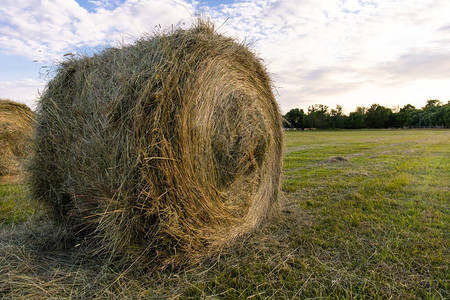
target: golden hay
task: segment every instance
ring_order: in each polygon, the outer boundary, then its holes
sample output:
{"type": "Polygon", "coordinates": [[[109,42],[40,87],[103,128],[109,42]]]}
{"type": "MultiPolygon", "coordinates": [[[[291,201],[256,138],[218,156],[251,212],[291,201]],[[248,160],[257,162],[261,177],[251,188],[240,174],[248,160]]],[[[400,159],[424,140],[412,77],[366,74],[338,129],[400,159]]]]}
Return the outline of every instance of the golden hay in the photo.
{"type": "Polygon", "coordinates": [[[267,216],[277,198],[280,183],[282,144],[281,117],[271,89],[271,82],[262,64],[247,47],[216,33],[212,25],[200,22],[188,30],[177,30],[169,34],[162,34],[138,41],[134,45],[108,49],[92,57],[71,60],[63,63],[56,76],[48,85],[38,104],[34,156],[30,167],[33,196],[51,207],[54,216],[78,235],[82,235],[100,252],[107,252],[148,262],[155,260],[167,263],[176,263],[214,252],[257,227],[267,216]]]}
{"type": "Polygon", "coordinates": [[[31,132],[31,126],[33,115],[33,113],[27,105],[0,98],[0,176],[11,175],[19,175],[21,168],[21,164],[26,155],[27,142],[31,132]]]}

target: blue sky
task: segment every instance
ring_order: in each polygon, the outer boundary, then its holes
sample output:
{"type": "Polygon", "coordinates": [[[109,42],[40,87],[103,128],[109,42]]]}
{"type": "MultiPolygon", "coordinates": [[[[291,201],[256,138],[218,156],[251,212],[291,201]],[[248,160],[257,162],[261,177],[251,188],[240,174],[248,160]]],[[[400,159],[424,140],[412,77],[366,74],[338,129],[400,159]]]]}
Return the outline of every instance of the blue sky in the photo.
{"type": "Polygon", "coordinates": [[[273,80],[277,99],[284,113],[295,107],[306,109],[313,104],[323,104],[333,107],[340,103],[348,113],[358,106],[367,106],[378,103],[392,108],[410,103],[418,107],[424,106],[426,99],[439,99],[446,102],[450,97],[450,0],[324,0],[318,1],[308,0],[110,0],[3,0],[0,9],[0,98],[8,98],[25,103],[34,108],[40,93],[51,78],[47,71],[62,61],[67,52],[88,54],[106,47],[132,42],[158,25],[164,27],[175,26],[188,27],[198,15],[214,21],[221,33],[251,43],[254,51],[262,58],[273,80]]]}

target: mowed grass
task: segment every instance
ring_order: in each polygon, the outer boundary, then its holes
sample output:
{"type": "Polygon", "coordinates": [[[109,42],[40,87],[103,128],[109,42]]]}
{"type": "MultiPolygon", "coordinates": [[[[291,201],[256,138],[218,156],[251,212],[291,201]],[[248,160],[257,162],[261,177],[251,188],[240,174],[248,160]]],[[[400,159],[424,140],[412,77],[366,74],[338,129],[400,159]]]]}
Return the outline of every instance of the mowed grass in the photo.
{"type": "Polygon", "coordinates": [[[41,213],[29,218],[31,207],[26,205],[26,187],[18,185],[0,185],[0,297],[13,298],[158,298],[265,299],[350,298],[449,299],[450,227],[450,143],[448,130],[364,130],[360,131],[339,131],[285,132],[284,171],[280,212],[254,234],[201,265],[168,270],[147,271],[134,266],[120,268],[102,258],[92,257],[88,249],[79,248],[78,240],[66,237],[63,229],[56,227],[41,213]],[[17,201],[17,206],[12,207],[11,201],[17,201]]]}
{"type": "Polygon", "coordinates": [[[29,197],[26,187],[24,185],[14,184],[0,183],[0,222],[1,226],[5,226],[11,224],[16,224],[21,223],[25,221],[34,213],[34,209],[29,197]]]}

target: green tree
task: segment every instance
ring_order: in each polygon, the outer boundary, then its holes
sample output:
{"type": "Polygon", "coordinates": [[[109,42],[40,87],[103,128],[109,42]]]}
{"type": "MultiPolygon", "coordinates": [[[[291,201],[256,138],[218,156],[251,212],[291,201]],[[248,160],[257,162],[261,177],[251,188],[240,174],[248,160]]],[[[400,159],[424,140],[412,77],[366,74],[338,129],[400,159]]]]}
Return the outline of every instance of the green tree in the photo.
{"type": "Polygon", "coordinates": [[[448,103],[446,105],[442,105],[438,106],[436,110],[434,112],[432,121],[433,123],[432,127],[433,126],[443,126],[448,127],[448,123],[446,120],[448,117],[450,106],[448,103]]]}
{"type": "Polygon", "coordinates": [[[433,100],[427,100],[427,104],[422,109],[423,111],[421,121],[421,126],[431,126],[442,125],[443,121],[443,116],[444,115],[439,112],[441,105],[442,107],[442,103],[441,101],[436,99],[431,99],[433,100]]]}
{"type": "Polygon", "coordinates": [[[444,113],[443,114],[443,122],[445,127],[450,128],[450,102],[449,100],[447,104],[443,106],[444,113]]]}
{"type": "Polygon", "coordinates": [[[429,109],[433,109],[442,105],[442,102],[440,100],[436,99],[430,99],[432,100],[427,100],[427,104],[421,109],[425,110],[429,109]]]}
{"type": "Polygon", "coordinates": [[[391,117],[392,111],[391,109],[385,107],[378,104],[372,104],[372,106],[367,110],[365,123],[368,128],[386,128],[390,126],[389,122],[391,117]]]}
{"type": "Polygon", "coordinates": [[[365,118],[366,118],[365,114],[367,109],[364,107],[357,107],[355,111],[354,112],[350,112],[348,119],[347,117],[347,122],[346,127],[352,129],[358,129],[365,128],[365,118]]]}
{"type": "Polygon", "coordinates": [[[314,128],[318,128],[323,129],[328,128],[327,120],[328,106],[327,106],[320,104],[316,104],[314,105],[313,105],[308,108],[307,123],[308,127],[314,128]]]}
{"type": "Polygon", "coordinates": [[[342,106],[338,105],[336,105],[336,108],[330,110],[328,121],[328,126],[332,128],[344,128],[344,124],[345,116],[343,113],[343,111],[342,106]]]}
{"type": "Polygon", "coordinates": [[[403,108],[400,109],[398,113],[397,113],[400,127],[413,127],[414,123],[413,122],[414,111],[415,113],[417,110],[413,105],[409,104],[406,104],[403,108]]]}
{"type": "Polygon", "coordinates": [[[285,122],[284,123],[284,127],[287,128],[304,128],[304,117],[305,115],[303,109],[302,109],[294,108],[296,109],[291,109],[284,117],[285,122]]]}

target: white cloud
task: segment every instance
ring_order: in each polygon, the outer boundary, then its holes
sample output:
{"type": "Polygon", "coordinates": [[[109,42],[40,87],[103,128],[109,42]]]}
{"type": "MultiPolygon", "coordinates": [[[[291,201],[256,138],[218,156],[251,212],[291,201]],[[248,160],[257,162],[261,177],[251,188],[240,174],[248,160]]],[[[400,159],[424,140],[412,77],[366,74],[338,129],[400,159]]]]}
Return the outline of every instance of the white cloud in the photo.
{"type": "Polygon", "coordinates": [[[422,103],[438,89],[442,97],[448,97],[448,90],[441,79],[449,78],[450,22],[447,15],[450,10],[450,1],[440,0],[381,0],[377,1],[345,0],[341,1],[329,0],[320,1],[304,0],[265,1],[250,0],[225,6],[220,10],[208,12],[219,24],[227,20],[221,31],[253,41],[256,48],[267,63],[279,92],[278,98],[284,112],[293,107],[304,107],[316,103],[320,103],[332,106],[338,102],[348,109],[384,97],[385,102],[395,101],[402,95],[413,103],[418,102],[422,103]],[[420,93],[412,93],[411,86],[413,81],[415,88],[424,91],[420,93]],[[442,85],[429,85],[431,77],[442,85]],[[385,86],[395,84],[395,89],[385,86]],[[417,99],[418,94],[425,98],[417,99]]]}
{"type": "MultiPolygon", "coordinates": [[[[408,101],[417,106],[421,106],[427,98],[449,99],[450,92],[445,81],[450,75],[450,23],[448,16],[450,1],[444,0],[321,0],[243,0],[232,4],[201,8],[202,14],[212,18],[220,32],[252,43],[254,49],[264,59],[278,92],[277,97],[284,112],[294,107],[306,108],[312,104],[319,103],[331,106],[341,104],[350,111],[357,105],[369,105],[375,101],[382,104],[408,101]]],[[[163,28],[171,25],[190,24],[198,12],[200,2],[184,0],[169,1],[163,0],[128,0],[121,4],[107,5],[105,0],[91,0],[97,8],[91,13],[72,0],[3,0],[0,9],[0,53],[20,55],[49,63],[62,58],[63,54],[83,46],[114,45],[121,41],[128,42],[150,31],[159,23],[163,28]]]]}
{"type": "MultiPolygon", "coordinates": [[[[128,42],[150,31],[157,25],[165,27],[178,22],[191,23],[194,6],[182,0],[176,1],[154,0],[129,0],[111,10],[99,7],[93,12],[89,12],[84,8],[80,7],[74,0],[27,0],[15,1],[5,0],[0,9],[0,53],[21,55],[33,60],[37,59],[46,62],[52,62],[61,58],[65,51],[72,52],[76,47],[116,44],[121,41],[128,42]]],[[[102,1],[96,4],[101,5],[102,1]]]]}
{"type": "Polygon", "coordinates": [[[45,80],[28,79],[12,81],[0,81],[0,92],[1,98],[6,99],[12,99],[12,100],[27,104],[30,108],[34,109],[36,108],[37,100],[39,97],[45,86],[45,80]]]}

